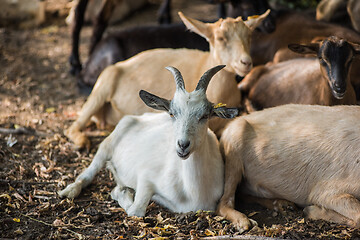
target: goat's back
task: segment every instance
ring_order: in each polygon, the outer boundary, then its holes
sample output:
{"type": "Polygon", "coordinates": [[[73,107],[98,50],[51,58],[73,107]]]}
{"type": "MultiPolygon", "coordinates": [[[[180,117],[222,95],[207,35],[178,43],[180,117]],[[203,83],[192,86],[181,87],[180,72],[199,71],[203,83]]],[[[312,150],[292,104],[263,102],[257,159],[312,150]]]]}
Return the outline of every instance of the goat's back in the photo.
{"type": "Polygon", "coordinates": [[[358,180],[360,176],[360,151],[359,147],[360,141],[360,106],[336,106],[332,107],[303,105],[286,105],[261,111],[233,120],[224,131],[221,140],[221,148],[226,158],[226,165],[230,161],[235,168],[244,169],[244,176],[246,180],[248,190],[255,195],[268,198],[278,198],[290,200],[300,205],[305,205],[315,202],[323,194],[331,192],[339,192],[351,194],[358,198],[360,197],[360,185],[358,180]]]}
{"type": "MultiPolygon", "coordinates": [[[[255,85],[250,90],[248,96],[254,106],[259,106],[260,109],[293,103],[304,104],[320,104],[319,99],[319,85],[323,86],[323,85],[327,86],[327,81],[323,84],[318,84],[321,80],[321,73],[318,59],[313,58],[309,59],[305,58],[298,58],[275,64],[269,66],[265,66],[266,71],[263,72],[256,81],[255,85]]],[[[251,77],[251,72],[248,76],[251,77]]]]}

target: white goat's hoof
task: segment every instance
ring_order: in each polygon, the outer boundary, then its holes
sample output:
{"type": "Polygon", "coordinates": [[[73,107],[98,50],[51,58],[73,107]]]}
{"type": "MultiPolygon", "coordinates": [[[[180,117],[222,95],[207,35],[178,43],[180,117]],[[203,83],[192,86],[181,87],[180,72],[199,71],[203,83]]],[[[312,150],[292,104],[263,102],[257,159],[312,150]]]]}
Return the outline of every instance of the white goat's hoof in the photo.
{"type": "Polygon", "coordinates": [[[145,215],[146,210],[144,210],[137,208],[133,205],[129,207],[128,211],[126,211],[128,215],[129,216],[144,217],[145,215]]]}
{"type": "Polygon", "coordinates": [[[63,190],[59,192],[58,193],[61,198],[66,197],[72,199],[76,198],[80,193],[82,189],[81,185],[75,182],[69,185],[63,190]]]}
{"type": "Polygon", "coordinates": [[[127,188],[119,189],[121,188],[117,186],[112,190],[111,195],[112,199],[118,202],[119,205],[126,211],[130,208],[134,201],[134,194],[131,189],[127,188]]]}

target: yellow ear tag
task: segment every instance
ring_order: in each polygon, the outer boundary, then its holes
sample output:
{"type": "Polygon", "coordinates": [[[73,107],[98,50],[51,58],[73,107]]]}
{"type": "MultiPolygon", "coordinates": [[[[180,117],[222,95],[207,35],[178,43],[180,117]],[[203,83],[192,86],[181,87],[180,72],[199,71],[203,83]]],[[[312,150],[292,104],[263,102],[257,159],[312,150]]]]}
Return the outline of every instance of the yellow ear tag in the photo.
{"type": "Polygon", "coordinates": [[[227,104],[219,103],[215,106],[214,105],[214,109],[216,109],[220,107],[225,107],[226,105],[227,104]]]}
{"type": "Polygon", "coordinates": [[[255,19],[259,17],[259,15],[255,15],[251,16],[248,16],[247,20],[248,18],[248,20],[255,19]]]}

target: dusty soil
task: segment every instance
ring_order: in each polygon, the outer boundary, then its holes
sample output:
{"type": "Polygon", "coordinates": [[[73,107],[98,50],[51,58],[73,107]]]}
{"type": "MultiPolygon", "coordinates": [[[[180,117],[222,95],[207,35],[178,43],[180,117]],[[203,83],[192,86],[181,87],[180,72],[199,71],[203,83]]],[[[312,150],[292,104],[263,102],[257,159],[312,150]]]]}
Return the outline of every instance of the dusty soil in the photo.
{"type": "MultiPolygon", "coordinates": [[[[229,222],[211,212],[201,212],[182,214],[174,214],[152,202],[144,218],[127,217],[123,210],[112,200],[109,194],[114,185],[111,175],[105,170],[101,171],[91,186],[85,189],[79,197],[73,201],[58,198],[57,192],[73,180],[91,161],[97,149],[98,145],[108,132],[98,131],[91,135],[93,147],[90,153],[74,150],[71,143],[65,138],[63,131],[76,117],[86,97],[78,93],[75,78],[68,73],[69,67],[67,61],[70,51],[70,28],[64,24],[64,6],[67,0],[62,0],[48,6],[49,21],[43,26],[36,29],[24,30],[17,30],[12,27],[0,29],[0,125],[1,129],[0,138],[0,239],[146,239],[150,238],[163,239],[193,239],[225,235],[234,237],[242,235],[298,239],[358,239],[360,234],[359,230],[320,221],[310,221],[304,219],[301,209],[289,210],[283,215],[256,205],[238,202],[239,209],[258,222],[259,226],[241,235],[229,222]],[[5,133],[9,129],[17,129],[18,133],[5,133]]],[[[216,7],[196,0],[190,8],[186,1],[176,0],[173,15],[180,9],[192,17],[202,16],[202,20],[216,17],[216,7]]],[[[120,24],[110,28],[114,29],[132,25],[155,23],[155,14],[159,3],[155,1],[120,24]]],[[[86,56],[90,33],[90,27],[85,27],[82,33],[81,51],[84,62],[86,56]]],[[[93,127],[88,128],[89,135],[93,127]]]]}

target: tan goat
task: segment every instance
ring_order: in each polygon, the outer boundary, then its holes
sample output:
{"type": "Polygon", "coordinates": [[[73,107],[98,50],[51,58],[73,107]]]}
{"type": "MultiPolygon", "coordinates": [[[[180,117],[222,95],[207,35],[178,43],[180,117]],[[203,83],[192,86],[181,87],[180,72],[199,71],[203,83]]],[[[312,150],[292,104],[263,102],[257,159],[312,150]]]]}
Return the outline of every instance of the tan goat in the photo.
{"type": "Polygon", "coordinates": [[[332,105],[347,104],[356,104],[356,98],[354,89],[350,81],[349,73],[353,58],[359,56],[360,45],[351,43],[337,37],[332,36],[320,42],[304,45],[295,44],[289,45],[290,49],[296,52],[304,54],[312,54],[318,56],[318,58],[302,58],[294,59],[274,64],[263,65],[255,67],[243,80],[239,85],[239,89],[244,93],[244,98],[248,99],[247,104],[248,111],[259,110],[265,108],[291,103],[304,104],[332,105]]]}
{"type": "MultiPolygon", "coordinates": [[[[230,107],[239,107],[241,100],[240,93],[237,88],[235,78],[236,74],[244,76],[252,69],[252,60],[249,54],[251,33],[269,13],[270,9],[261,16],[244,21],[239,17],[235,19],[231,18],[221,19],[214,23],[205,23],[186,17],[181,13],[179,13],[182,20],[188,28],[207,39],[210,44],[210,52],[203,52],[198,50],[182,49],[156,49],[143,52],[125,61],[117,63],[106,68],[99,77],[90,96],[82,108],[80,116],[65,133],[68,138],[74,142],[77,147],[90,147],[90,142],[81,130],[94,115],[102,125],[107,124],[114,126],[124,115],[131,114],[137,115],[149,111],[137,96],[140,89],[144,89],[165,97],[170,98],[175,90],[167,72],[163,70],[165,66],[172,65],[179,69],[183,74],[187,90],[191,91],[195,88],[197,81],[206,70],[217,65],[226,65],[223,71],[216,75],[208,87],[207,94],[209,100],[216,103],[220,102],[226,104],[230,107]]],[[[223,127],[228,121],[211,120],[209,126],[219,136],[223,127]]]]}
{"type": "Polygon", "coordinates": [[[237,118],[227,125],[221,137],[220,146],[222,153],[225,158],[225,180],[224,193],[218,206],[218,213],[230,220],[241,230],[248,230],[254,222],[238,211],[234,210],[235,191],[239,183],[244,179],[242,190],[247,194],[269,201],[269,199],[283,199],[304,207],[309,218],[316,219],[321,219],[360,228],[360,182],[360,106],[340,106],[296,105],[290,104],[254,112],[246,116],[237,118]]]}

